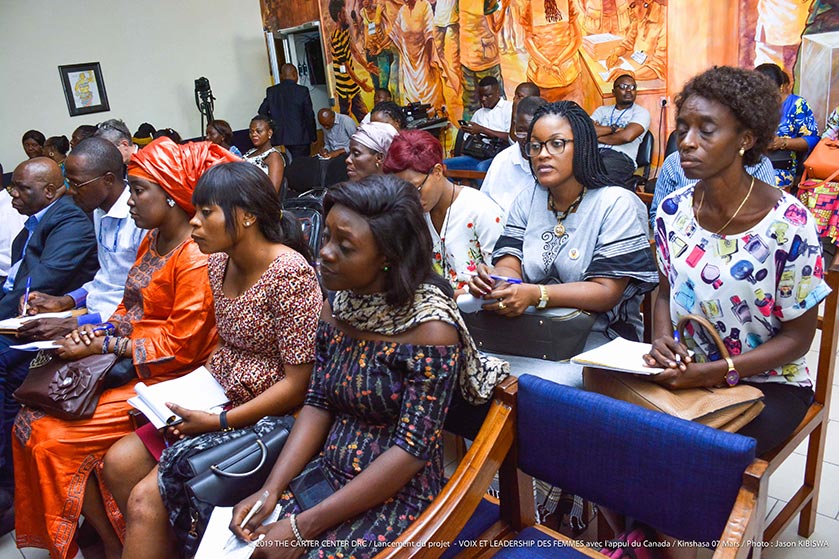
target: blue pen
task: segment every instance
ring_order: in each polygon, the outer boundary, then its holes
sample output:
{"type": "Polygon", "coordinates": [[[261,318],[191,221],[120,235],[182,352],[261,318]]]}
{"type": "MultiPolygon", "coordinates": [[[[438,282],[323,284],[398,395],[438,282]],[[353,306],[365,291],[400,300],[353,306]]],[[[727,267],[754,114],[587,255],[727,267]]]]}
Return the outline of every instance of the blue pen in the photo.
{"type": "Polygon", "coordinates": [[[93,328],[92,332],[102,331],[109,334],[113,333],[114,329],[114,325],[109,322],[105,322],[93,328]]]}
{"type": "MultiPolygon", "coordinates": [[[[674,339],[676,343],[680,343],[680,335],[678,331],[679,330],[674,330],[673,335],[674,339]]],[[[675,359],[676,363],[680,363],[681,362],[681,358],[680,354],[676,353],[675,359]]]]}
{"type": "Polygon", "coordinates": [[[24,296],[22,316],[26,316],[28,309],[28,299],[30,294],[31,282],[31,276],[27,277],[27,278],[24,296]]]}
{"type": "MultiPolygon", "coordinates": [[[[491,274],[490,273],[489,277],[497,281],[504,281],[511,284],[521,284],[523,280],[516,278],[508,277],[491,274]]],[[[465,275],[474,277],[479,275],[476,273],[477,272],[466,272],[465,275]]]]}

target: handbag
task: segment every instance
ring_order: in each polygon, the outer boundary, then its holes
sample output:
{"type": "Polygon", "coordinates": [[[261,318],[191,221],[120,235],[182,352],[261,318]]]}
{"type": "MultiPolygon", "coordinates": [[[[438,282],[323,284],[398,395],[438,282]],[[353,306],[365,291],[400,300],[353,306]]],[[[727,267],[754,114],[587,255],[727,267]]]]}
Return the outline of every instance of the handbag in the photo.
{"type": "Polygon", "coordinates": [[[839,140],[822,139],[816,145],[804,163],[804,169],[810,179],[822,179],[829,183],[830,179],[826,178],[832,176],[835,171],[839,170],[839,140]]]}
{"type": "Polygon", "coordinates": [[[462,149],[462,153],[481,160],[492,159],[499,153],[510,146],[509,142],[503,139],[493,137],[477,133],[479,134],[470,134],[465,140],[462,149]]]}
{"type": "Polygon", "coordinates": [[[797,197],[810,211],[814,218],[819,236],[828,237],[835,241],[839,233],[839,216],[836,215],[839,208],[839,182],[833,182],[839,175],[839,165],[823,180],[809,178],[811,172],[806,168],[798,187],[797,197]]]}
{"type": "MultiPolygon", "coordinates": [[[[629,374],[584,367],[583,374],[583,384],[586,389],[653,410],[729,432],[736,432],[760,414],[764,407],[762,391],[753,385],[742,384],[732,387],[669,389],[649,380],[640,379],[629,374]]],[[[690,314],[680,318],[676,328],[684,340],[684,329],[689,321],[695,321],[704,327],[717,346],[722,358],[729,357],[728,351],[715,329],[704,317],[690,314]]]]}
{"type": "Polygon", "coordinates": [[[522,315],[513,318],[501,316],[494,312],[482,310],[475,313],[462,313],[463,317],[469,331],[480,350],[490,352],[536,358],[553,361],[569,359],[582,351],[597,315],[580,309],[560,308],[551,308],[539,310],[529,306],[522,315]]]}
{"type": "Polygon", "coordinates": [[[167,489],[162,494],[181,550],[186,557],[196,552],[215,506],[233,506],[243,498],[257,491],[265,482],[279,456],[293,426],[294,420],[292,416],[262,418],[255,426],[226,432],[213,432],[186,439],[163,452],[159,469],[159,484],[167,489]]]}
{"type": "Polygon", "coordinates": [[[104,389],[106,377],[117,361],[116,354],[100,354],[92,355],[73,361],[65,361],[50,351],[40,351],[30,364],[28,373],[22,384],[13,394],[19,402],[30,407],[39,409],[54,417],[62,419],[86,419],[93,416],[100,396],[104,389]]]}

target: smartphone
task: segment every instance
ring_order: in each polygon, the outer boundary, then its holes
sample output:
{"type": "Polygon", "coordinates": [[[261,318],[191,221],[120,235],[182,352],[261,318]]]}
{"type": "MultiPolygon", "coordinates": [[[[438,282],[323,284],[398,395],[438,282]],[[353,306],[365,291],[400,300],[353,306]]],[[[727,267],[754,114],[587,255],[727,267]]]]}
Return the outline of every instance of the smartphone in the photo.
{"type": "Polygon", "coordinates": [[[322,472],[317,462],[310,462],[301,474],[292,479],[289,485],[289,488],[298,504],[302,510],[308,510],[321,502],[330,496],[334,491],[331,485],[322,472]]]}
{"type": "Polygon", "coordinates": [[[469,124],[468,123],[468,121],[461,119],[458,121],[461,126],[469,124]]]}

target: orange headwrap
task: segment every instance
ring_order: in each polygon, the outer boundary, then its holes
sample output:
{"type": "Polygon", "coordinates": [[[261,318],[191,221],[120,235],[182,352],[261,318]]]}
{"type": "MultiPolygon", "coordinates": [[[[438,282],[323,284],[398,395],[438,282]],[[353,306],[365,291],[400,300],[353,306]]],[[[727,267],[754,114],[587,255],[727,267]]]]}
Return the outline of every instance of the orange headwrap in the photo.
{"type": "Polygon", "coordinates": [[[207,141],[190,143],[179,145],[167,137],[160,137],[132,155],[128,168],[128,174],[151,181],[161,186],[178,205],[191,216],[195,213],[191,200],[196,183],[202,174],[213,165],[242,160],[220,146],[207,141]]]}

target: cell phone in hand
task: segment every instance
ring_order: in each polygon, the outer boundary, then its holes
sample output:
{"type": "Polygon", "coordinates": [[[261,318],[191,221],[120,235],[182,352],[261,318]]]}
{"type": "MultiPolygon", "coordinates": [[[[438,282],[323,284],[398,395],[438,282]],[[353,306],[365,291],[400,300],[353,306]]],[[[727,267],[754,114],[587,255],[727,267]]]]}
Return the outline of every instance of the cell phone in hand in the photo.
{"type": "Polygon", "coordinates": [[[468,123],[468,121],[461,119],[458,121],[461,126],[467,125],[468,123]]]}

